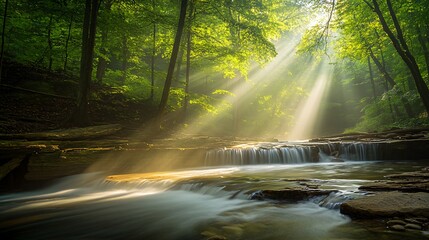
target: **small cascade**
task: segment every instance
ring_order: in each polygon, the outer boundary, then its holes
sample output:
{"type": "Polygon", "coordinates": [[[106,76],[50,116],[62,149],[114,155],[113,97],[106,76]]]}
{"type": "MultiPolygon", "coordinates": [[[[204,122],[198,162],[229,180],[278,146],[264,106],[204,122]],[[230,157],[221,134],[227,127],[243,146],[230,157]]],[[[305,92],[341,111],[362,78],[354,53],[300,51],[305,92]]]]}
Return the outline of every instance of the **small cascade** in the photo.
{"type": "Polygon", "coordinates": [[[319,206],[324,207],[330,209],[339,209],[342,203],[346,202],[348,200],[353,199],[355,195],[358,195],[356,193],[344,191],[340,191],[338,192],[334,192],[327,196],[319,199],[314,199],[313,202],[317,203],[319,206]]]}
{"type": "Polygon", "coordinates": [[[354,142],[352,143],[342,143],[340,146],[339,150],[339,154],[340,158],[347,160],[363,161],[372,160],[380,160],[380,153],[383,151],[380,151],[380,144],[376,142],[354,142]]]}
{"type": "Polygon", "coordinates": [[[317,156],[318,150],[316,147],[308,146],[295,146],[274,146],[270,147],[260,146],[250,146],[231,148],[217,149],[206,152],[205,165],[207,166],[230,165],[245,165],[268,164],[285,164],[298,163],[317,162],[317,156]]]}
{"type": "Polygon", "coordinates": [[[277,143],[269,143],[250,145],[242,145],[230,148],[215,149],[208,151],[205,158],[205,166],[238,165],[276,164],[294,164],[318,162],[343,161],[351,160],[356,161],[382,160],[383,144],[376,142],[336,142],[314,143],[305,143],[293,144],[282,142],[277,143]]]}

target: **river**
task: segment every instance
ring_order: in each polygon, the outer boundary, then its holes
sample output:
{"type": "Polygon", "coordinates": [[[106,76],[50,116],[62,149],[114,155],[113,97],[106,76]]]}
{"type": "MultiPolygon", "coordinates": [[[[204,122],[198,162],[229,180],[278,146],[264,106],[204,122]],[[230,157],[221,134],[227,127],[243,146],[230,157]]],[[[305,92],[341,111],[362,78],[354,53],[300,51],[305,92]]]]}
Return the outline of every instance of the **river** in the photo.
{"type": "Polygon", "coordinates": [[[9,194],[0,196],[0,239],[140,239],[285,239],[292,240],[297,239],[338,240],[351,239],[429,239],[428,232],[393,232],[386,229],[383,221],[353,221],[339,212],[339,204],[348,199],[357,197],[367,193],[357,190],[361,184],[381,178],[385,175],[421,169],[425,163],[398,161],[347,161],[337,163],[327,162],[282,164],[232,165],[210,166],[166,172],[111,176],[107,178],[103,173],[94,173],[77,175],[65,178],[50,187],[36,191],[9,194]],[[306,184],[316,184],[321,189],[335,189],[339,191],[328,196],[307,199],[299,202],[265,200],[252,200],[252,196],[265,189],[282,189],[286,187],[306,184]]]}

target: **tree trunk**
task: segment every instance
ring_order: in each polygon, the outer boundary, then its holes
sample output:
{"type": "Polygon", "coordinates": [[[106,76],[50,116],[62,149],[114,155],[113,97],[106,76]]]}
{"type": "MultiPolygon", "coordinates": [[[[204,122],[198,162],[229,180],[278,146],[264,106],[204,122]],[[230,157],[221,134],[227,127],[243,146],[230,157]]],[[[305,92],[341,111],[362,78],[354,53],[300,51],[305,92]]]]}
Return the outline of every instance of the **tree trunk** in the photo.
{"type": "Polygon", "coordinates": [[[424,106],[427,113],[427,117],[429,117],[429,91],[428,87],[424,81],[419,68],[416,61],[414,57],[410,51],[406,42],[403,36],[403,33],[393,8],[390,0],[386,0],[389,11],[390,16],[394,24],[396,32],[397,38],[390,28],[385,19],[378,3],[377,0],[372,0],[373,6],[370,5],[378,17],[383,29],[388,36],[392,43],[395,49],[407,66],[414,80],[419,94],[424,106]]]}
{"type": "Polygon", "coordinates": [[[88,103],[92,71],[93,58],[94,46],[95,42],[96,24],[98,9],[98,4],[99,0],[86,0],[85,9],[85,13],[82,36],[82,51],[81,58],[80,75],[79,94],[78,92],[77,106],[71,117],[70,122],[71,125],[80,126],[84,126],[89,125],[88,103]]]}
{"type": "Polygon", "coordinates": [[[418,39],[420,44],[423,51],[423,53],[425,60],[426,66],[426,70],[429,77],[429,50],[427,45],[427,41],[422,34],[421,31],[420,27],[417,27],[418,39]]]}
{"type": "Polygon", "coordinates": [[[374,100],[375,100],[377,96],[376,91],[374,80],[374,79],[371,63],[371,58],[369,55],[367,59],[368,61],[368,66],[370,78],[371,86],[372,86],[373,96],[374,100]]]}
{"type": "Polygon", "coordinates": [[[71,33],[72,25],[74,18],[74,14],[71,14],[70,21],[68,28],[68,33],[65,44],[65,56],[64,61],[63,70],[65,73],[67,69],[68,59],[68,50],[69,42],[71,38],[71,33]]]}
{"type": "Polygon", "coordinates": [[[129,54],[128,51],[128,41],[126,33],[124,33],[122,37],[122,62],[121,66],[122,76],[121,78],[122,84],[125,84],[126,79],[127,75],[128,59],[129,54]]]}
{"type": "MultiPolygon", "coordinates": [[[[152,47],[151,66],[151,90],[150,99],[153,103],[154,97],[154,88],[155,78],[154,74],[155,68],[156,46],[156,35],[157,29],[156,22],[157,21],[153,20],[153,38],[152,47]]],[[[156,0],[153,0],[152,3],[152,9],[155,13],[156,0]]]]}
{"type": "Polygon", "coordinates": [[[192,32],[192,26],[194,7],[193,0],[190,0],[189,8],[188,21],[187,42],[186,63],[186,77],[185,88],[184,109],[184,120],[186,120],[188,107],[189,101],[189,92],[190,72],[190,67],[191,61],[190,63],[191,47],[192,40],[191,42],[192,32]]]}
{"type": "Polygon", "coordinates": [[[178,52],[180,45],[181,38],[185,22],[186,11],[188,0],[182,0],[181,3],[180,15],[177,30],[173,47],[172,54],[170,59],[169,66],[166,79],[164,86],[163,92],[158,111],[158,119],[161,120],[161,118],[164,112],[167,105],[168,98],[172,81],[175,65],[177,58],[178,52]]]}
{"type": "MultiPolygon", "coordinates": [[[[386,84],[387,86],[387,81],[391,86],[391,88],[395,87],[396,83],[386,69],[384,63],[382,64],[374,54],[372,50],[370,48],[369,52],[371,57],[376,65],[378,69],[386,80],[386,84]]],[[[399,92],[401,102],[404,106],[405,111],[408,117],[413,117],[414,115],[412,108],[407,100],[403,97],[403,93],[399,88],[398,90],[398,94],[399,92]]],[[[398,108],[397,110],[395,105],[395,110],[397,114],[399,113],[398,108]]],[[[388,86],[386,90],[387,92],[388,90],[388,86]]]]}
{"type": "Polygon", "coordinates": [[[177,61],[177,66],[175,74],[175,77],[173,79],[175,83],[174,87],[175,86],[179,86],[182,85],[178,82],[180,82],[180,77],[182,65],[184,52],[184,46],[180,46],[182,47],[179,47],[179,51],[177,61]]]}
{"type": "Polygon", "coordinates": [[[4,12],[3,18],[2,33],[1,41],[0,58],[0,84],[2,80],[2,72],[3,64],[4,52],[5,36],[6,22],[7,18],[8,0],[5,1],[4,12]]]}
{"type": "MultiPolygon", "coordinates": [[[[392,117],[393,121],[396,121],[397,116],[399,116],[399,111],[397,105],[392,103],[391,98],[389,94],[387,94],[388,101],[389,103],[389,107],[392,117]]],[[[386,64],[383,51],[380,44],[379,43],[379,48],[382,64],[381,63],[382,68],[386,70],[387,72],[386,64]]],[[[387,79],[384,81],[385,89],[386,94],[389,90],[388,82],[387,79]]],[[[377,31],[375,31],[378,40],[380,37],[377,31]]]]}
{"type": "MultiPolygon", "coordinates": [[[[99,28],[101,28],[101,43],[100,50],[101,56],[99,56],[98,61],[96,72],[96,80],[98,83],[102,83],[103,79],[104,78],[107,66],[107,61],[106,57],[107,53],[106,49],[107,47],[109,28],[108,23],[99,28]]],[[[106,16],[110,16],[112,1],[108,0],[110,1],[105,1],[105,6],[106,16]]]]}
{"type": "Polygon", "coordinates": [[[48,28],[47,26],[48,34],[47,38],[48,46],[48,67],[49,71],[52,71],[53,55],[53,48],[51,35],[52,29],[53,15],[51,14],[49,21],[48,28]]]}
{"type": "Polygon", "coordinates": [[[101,33],[101,38],[102,44],[101,42],[100,52],[102,55],[103,56],[99,56],[98,61],[96,72],[96,80],[98,83],[102,83],[103,79],[104,78],[107,66],[107,61],[105,57],[105,56],[107,53],[106,49],[107,37],[107,30],[102,30],[101,33]]]}

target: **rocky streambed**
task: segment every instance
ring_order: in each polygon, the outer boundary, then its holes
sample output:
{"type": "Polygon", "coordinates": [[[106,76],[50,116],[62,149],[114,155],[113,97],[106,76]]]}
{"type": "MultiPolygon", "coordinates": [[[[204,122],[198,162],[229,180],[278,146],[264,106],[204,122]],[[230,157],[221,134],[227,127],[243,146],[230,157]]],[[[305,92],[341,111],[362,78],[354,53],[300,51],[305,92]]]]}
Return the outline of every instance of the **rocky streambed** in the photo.
{"type": "MultiPolygon", "coordinates": [[[[369,222],[368,226],[373,224],[392,231],[428,231],[429,207],[429,138],[427,129],[397,131],[375,134],[355,134],[315,139],[304,142],[291,142],[268,139],[223,138],[203,136],[173,136],[161,138],[147,138],[140,136],[129,137],[117,133],[122,128],[116,124],[64,131],[0,136],[5,140],[0,140],[0,177],[3,191],[8,192],[36,187],[33,183],[46,182],[50,183],[59,178],[82,173],[103,172],[104,176],[110,175],[103,182],[107,184],[133,184],[137,181],[144,185],[148,183],[173,183],[171,189],[211,192],[226,191],[229,199],[241,198],[277,204],[294,204],[311,201],[329,209],[336,209],[358,222],[369,222]],[[182,172],[173,174],[162,172],[186,168],[191,170],[202,167],[210,170],[202,173],[182,172]],[[375,164],[350,164],[350,156],[360,160],[381,161],[380,168],[375,164]],[[382,164],[400,162],[392,169],[382,164]],[[225,172],[225,166],[231,163],[238,166],[229,166],[225,172]],[[258,164],[248,169],[246,164],[258,164]],[[374,167],[364,168],[370,165],[374,167]]],[[[204,231],[205,238],[226,237],[221,234],[204,231]]]]}

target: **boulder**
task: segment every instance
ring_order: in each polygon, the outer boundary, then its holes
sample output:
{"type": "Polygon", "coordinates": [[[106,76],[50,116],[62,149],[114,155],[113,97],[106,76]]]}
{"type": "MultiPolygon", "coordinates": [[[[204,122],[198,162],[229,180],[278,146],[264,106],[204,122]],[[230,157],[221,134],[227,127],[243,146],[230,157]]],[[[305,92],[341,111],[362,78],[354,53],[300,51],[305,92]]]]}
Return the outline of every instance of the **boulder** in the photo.
{"type": "Polygon", "coordinates": [[[374,195],[347,201],[341,205],[340,209],[341,213],[345,214],[353,218],[369,219],[378,218],[403,217],[411,216],[424,217],[429,217],[429,193],[422,192],[412,193],[395,192],[379,192],[374,194],[374,195]]]}

